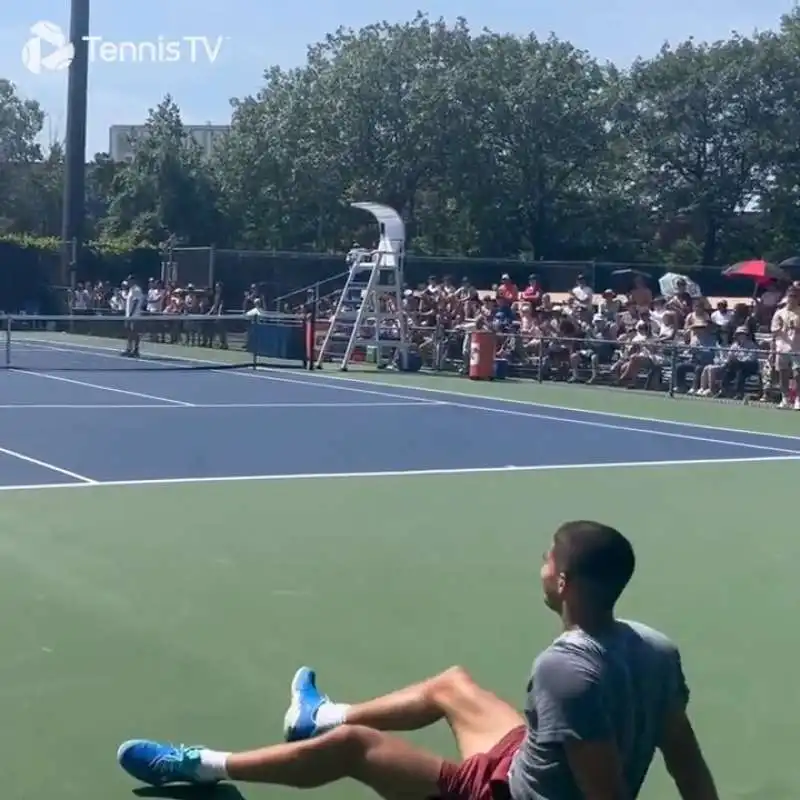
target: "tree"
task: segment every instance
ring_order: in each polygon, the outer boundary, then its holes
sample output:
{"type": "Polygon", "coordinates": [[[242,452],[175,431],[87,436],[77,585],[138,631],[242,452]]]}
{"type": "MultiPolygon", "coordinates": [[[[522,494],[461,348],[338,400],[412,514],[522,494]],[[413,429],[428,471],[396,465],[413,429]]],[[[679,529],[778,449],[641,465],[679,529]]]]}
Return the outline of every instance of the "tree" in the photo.
{"type": "MultiPolygon", "coordinates": [[[[766,68],[765,49],[770,43],[770,35],[751,38],[736,36],[725,42],[706,45],[689,40],[672,49],[666,45],[655,59],[637,61],[631,69],[627,102],[627,134],[640,161],[639,188],[659,223],[683,221],[677,241],[687,235],[700,242],[702,263],[713,264],[720,258],[722,241],[741,216],[753,213],[766,184],[770,169],[765,150],[765,136],[778,110],[774,81],[766,68]]],[[[669,247],[671,242],[662,240],[662,245],[669,247]]]]}
{"type": "Polygon", "coordinates": [[[780,258],[783,254],[800,252],[800,7],[796,7],[793,11],[783,17],[779,34],[762,37],[763,56],[762,63],[762,76],[768,75],[775,98],[770,124],[765,132],[764,146],[768,153],[768,165],[758,205],[762,222],[760,229],[764,253],[780,258]]]}
{"type": "Polygon", "coordinates": [[[101,226],[101,233],[105,235],[130,234],[135,242],[163,242],[172,233],[182,245],[208,244],[208,235],[219,227],[220,218],[217,208],[217,194],[199,146],[183,128],[179,108],[168,95],[159,106],[150,112],[143,136],[134,142],[132,161],[117,171],[111,182],[112,197],[108,209],[108,215],[101,226]]]}
{"type": "Polygon", "coordinates": [[[42,159],[42,152],[37,140],[43,129],[44,114],[36,101],[22,98],[17,92],[15,86],[7,80],[0,78],[0,232],[24,232],[49,233],[47,221],[38,216],[33,177],[42,159]]]}

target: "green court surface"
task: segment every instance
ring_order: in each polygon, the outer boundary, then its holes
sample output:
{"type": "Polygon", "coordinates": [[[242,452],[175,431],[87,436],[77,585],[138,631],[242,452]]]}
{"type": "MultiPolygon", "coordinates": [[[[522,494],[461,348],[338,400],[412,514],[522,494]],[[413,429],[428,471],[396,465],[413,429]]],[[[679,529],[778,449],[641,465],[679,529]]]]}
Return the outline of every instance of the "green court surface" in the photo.
{"type": "MultiPolygon", "coordinates": [[[[114,800],[129,797],[135,786],[115,765],[115,747],[124,739],[143,736],[235,749],[278,741],[292,673],[303,662],[317,667],[323,689],[343,702],[361,699],[459,663],[509,701],[521,704],[531,660],[558,632],[557,621],[543,606],[538,578],[540,559],[556,526],[565,519],[591,517],[616,525],[633,539],[640,565],[620,612],[666,630],[681,646],[692,693],[691,710],[724,798],[799,799],[800,762],[795,755],[800,699],[792,690],[798,654],[793,630],[800,545],[796,498],[800,461],[764,462],[549,471],[96,487],[3,492],[0,507],[0,600],[5,611],[1,628],[3,795],[10,800],[114,800]]],[[[800,415],[599,390],[515,384],[479,386],[457,379],[383,375],[358,378],[639,416],[800,435],[800,415]]],[[[678,796],[657,764],[648,780],[642,797],[661,800],[678,796]]],[[[351,783],[316,791],[327,800],[346,800],[364,792],[351,783]]],[[[413,738],[452,754],[445,727],[413,738]]],[[[289,798],[290,790],[241,786],[244,798],[289,798]]]]}

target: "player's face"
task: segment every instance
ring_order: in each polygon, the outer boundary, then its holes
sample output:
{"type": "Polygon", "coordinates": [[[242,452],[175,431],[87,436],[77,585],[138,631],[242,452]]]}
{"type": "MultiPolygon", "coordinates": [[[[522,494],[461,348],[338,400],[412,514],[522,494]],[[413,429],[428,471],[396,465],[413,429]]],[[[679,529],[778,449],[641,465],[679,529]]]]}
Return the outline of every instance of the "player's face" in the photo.
{"type": "Polygon", "coordinates": [[[543,563],[540,572],[544,596],[545,604],[551,609],[559,613],[561,612],[563,587],[564,582],[563,577],[556,568],[552,547],[544,554],[543,563]]]}

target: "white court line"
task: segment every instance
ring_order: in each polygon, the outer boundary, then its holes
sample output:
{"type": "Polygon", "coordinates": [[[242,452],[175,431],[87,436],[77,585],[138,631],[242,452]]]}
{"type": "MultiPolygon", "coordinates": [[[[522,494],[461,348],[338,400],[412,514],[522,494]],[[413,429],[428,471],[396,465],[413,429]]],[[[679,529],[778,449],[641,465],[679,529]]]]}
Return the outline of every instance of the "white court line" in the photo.
{"type": "Polygon", "coordinates": [[[547,472],[552,471],[580,471],[602,469],[664,468],[690,466],[720,466],[742,464],[756,464],[778,462],[800,462],[800,454],[791,456],[741,457],[718,459],[676,460],[628,462],[568,464],[512,465],[497,467],[452,468],[363,472],[303,473],[229,476],[192,477],[98,481],[84,478],[84,483],[33,484],[20,486],[0,485],[0,491],[27,491],[45,489],[62,489],[114,487],[163,486],[191,484],[263,482],[297,480],[397,478],[431,476],[452,476],[478,474],[547,472]]]}
{"type": "MultiPolygon", "coordinates": [[[[82,475],[60,467],[51,463],[40,460],[11,449],[0,447],[0,453],[45,469],[54,472],[70,477],[81,482],[77,484],[55,484],[59,486],[72,485],[97,485],[97,481],[82,475]]],[[[13,487],[3,486],[0,489],[8,489],[13,487]]],[[[29,488],[25,486],[23,488],[29,488]]]]}
{"type": "MultiPolygon", "coordinates": [[[[524,405],[530,408],[543,408],[584,415],[592,415],[676,427],[781,439],[800,443],[800,437],[787,434],[776,434],[725,427],[668,420],[617,413],[574,408],[519,399],[510,399],[477,395],[462,391],[414,386],[404,387],[390,382],[360,379],[342,375],[318,375],[319,380],[285,377],[280,370],[268,367],[258,367],[258,371],[248,372],[230,371],[232,375],[249,378],[259,378],[276,382],[348,391],[374,396],[410,400],[408,394],[399,394],[378,389],[367,389],[366,386],[378,386],[409,392],[419,392],[460,397],[491,403],[524,405]],[[357,387],[342,385],[344,383],[356,383],[357,387]]],[[[465,409],[572,424],[686,440],[796,455],[800,455],[800,450],[796,450],[653,429],[647,429],[575,418],[566,418],[534,412],[527,412],[460,402],[446,401],[448,405],[465,409]]],[[[176,360],[191,363],[216,364],[215,360],[176,356],[176,360]]],[[[76,344],[81,349],[108,351],[113,349],[94,345],[76,344]]],[[[117,352],[97,354],[112,358],[122,358],[117,352]]],[[[174,358],[166,354],[167,359],[174,358]]]]}
{"type": "Polygon", "coordinates": [[[173,399],[131,390],[127,390],[60,376],[54,375],[50,373],[30,371],[25,369],[13,368],[13,373],[26,375],[38,378],[60,382],[108,392],[157,401],[168,404],[185,407],[191,407],[195,404],[173,399]]]}
{"type": "Polygon", "coordinates": [[[39,410],[100,410],[104,409],[127,410],[145,409],[152,410],[209,409],[263,409],[350,408],[437,407],[446,407],[450,404],[443,401],[432,401],[410,400],[406,402],[397,401],[391,402],[309,403],[224,403],[173,405],[163,403],[155,404],[36,404],[0,404],[0,410],[20,409],[39,410]]]}

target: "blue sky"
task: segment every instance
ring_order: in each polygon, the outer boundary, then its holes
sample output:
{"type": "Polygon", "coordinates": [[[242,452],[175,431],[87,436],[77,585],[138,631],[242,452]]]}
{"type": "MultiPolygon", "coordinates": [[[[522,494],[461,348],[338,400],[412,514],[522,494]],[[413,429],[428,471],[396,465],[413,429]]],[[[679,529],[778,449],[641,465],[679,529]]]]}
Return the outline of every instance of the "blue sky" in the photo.
{"type": "MultiPolygon", "coordinates": [[[[139,42],[205,35],[211,44],[222,43],[213,64],[203,54],[197,61],[160,64],[94,62],[90,69],[88,154],[107,150],[110,124],[139,124],[168,91],[176,98],[187,124],[226,123],[230,120],[229,99],[256,92],[267,65],[296,66],[304,62],[306,46],[341,25],[357,27],[383,19],[402,22],[413,17],[417,6],[396,0],[369,3],[364,0],[304,0],[298,3],[269,0],[224,0],[217,2],[178,0],[93,0],[91,32],[109,42],[139,42]]],[[[777,26],[780,16],[792,8],[791,0],[608,0],[429,0],[420,10],[451,20],[464,15],[475,30],[484,26],[503,32],[548,34],[552,32],[603,59],[626,65],[638,55],[653,56],[665,40],[674,42],[693,36],[701,41],[725,38],[732,29],[745,33],[777,26]]],[[[41,19],[67,27],[70,0],[6,1],[0,21],[0,76],[14,80],[22,94],[37,99],[48,113],[47,137],[61,138],[64,133],[66,73],[33,75],[23,67],[20,54],[31,25],[41,19]]]]}

